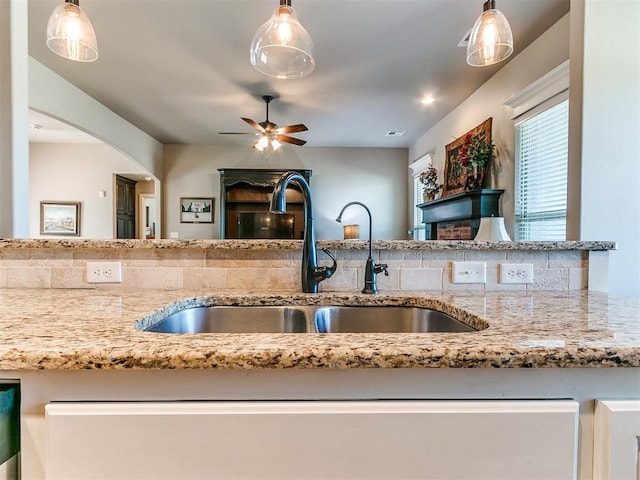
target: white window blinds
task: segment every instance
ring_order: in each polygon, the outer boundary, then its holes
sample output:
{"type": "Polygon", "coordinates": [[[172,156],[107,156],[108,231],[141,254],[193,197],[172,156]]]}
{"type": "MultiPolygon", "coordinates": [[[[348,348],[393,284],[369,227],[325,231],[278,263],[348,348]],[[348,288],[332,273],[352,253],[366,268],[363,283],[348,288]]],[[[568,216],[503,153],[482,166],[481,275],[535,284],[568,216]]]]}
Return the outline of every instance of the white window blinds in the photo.
{"type": "Polygon", "coordinates": [[[420,174],[432,166],[432,156],[427,154],[408,166],[413,177],[413,223],[412,227],[413,237],[414,240],[425,240],[425,225],[422,221],[422,211],[416,205],[423,203],[423,186],[419,179],[420,174]]]}
{"type": "Polygon", "coordinates": [[[553,241],[566,239],[567,181],[568,155],[568,99],[545,110],[539,109],[516,126],[515,239],[519,241],[530,240],[553,241]]]}

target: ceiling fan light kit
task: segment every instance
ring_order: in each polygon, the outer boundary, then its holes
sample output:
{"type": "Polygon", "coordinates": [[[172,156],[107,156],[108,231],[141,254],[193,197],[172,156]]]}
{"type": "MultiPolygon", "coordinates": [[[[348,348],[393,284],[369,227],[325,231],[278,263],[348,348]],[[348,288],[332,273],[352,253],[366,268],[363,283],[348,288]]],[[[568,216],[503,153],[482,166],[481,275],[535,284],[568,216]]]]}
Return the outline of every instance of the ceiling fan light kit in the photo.
{"type": "Polygon", "coordinates": [[[467,48],[467,63],[472,66],[486,66],[501,62],[510,56],[513,51],[513,35],[508,21],[502,13],[495,8],[495,0],[487,0],[483,6],[483,11],[476,21],[471,31],[467,48]]]}
{"type": "Polygon", "coordinates": [[[250,135],[259,136],[258,140],[252,146],[261,152],[270,146],[273,151],[277,150],[281,147],[282,143],[287,143],[300,146],[306,144],[306,141],[287,135],[291,133],[308,131],[308,128],[303,124],[298,124],[281,127],[279,127],[274,123],[269,120],[269,103],[275,98],[270,95],[264,95],[261,99],[265,102],[266,110],[266,119],[262,122],[256,122],[251,119],[242,117],[240,118],[259,132],[257,133],[233,132],[220,132],[220,134],[235,135],[250,135]]]}
{"type": "Polygon", "coordinates": [[[250,46],[250,61],[254,68],[268,76],[280,79],[295,79],[305,77],[311,73],[315,67],[313,43],[310,36],[306,30],[300,23],[294,10],[291,6],[291,0],[280,0],[280,4],[268,21],[263,24],[257,31],[250,46]]]}
{"type": "Polygon", "coordinates": [[[81,62],[92,62],[98,58],[98,50],[96,36],[92,25],[86,14],[79,8],[79,0],[66,0],[54,9],[49,19],[46,34],[47,38],[46,43],[49,49],[58,55],[71,60],[81,62]]]}

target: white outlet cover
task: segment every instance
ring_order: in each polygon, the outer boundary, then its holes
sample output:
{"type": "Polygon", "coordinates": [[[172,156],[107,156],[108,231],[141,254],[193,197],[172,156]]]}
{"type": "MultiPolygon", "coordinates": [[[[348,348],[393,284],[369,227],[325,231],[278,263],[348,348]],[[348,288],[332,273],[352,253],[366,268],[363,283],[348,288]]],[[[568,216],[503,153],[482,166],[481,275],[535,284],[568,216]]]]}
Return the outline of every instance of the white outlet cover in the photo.
{"type": "Polygon", "coordinates": [[[481,284],[486,283],[486,262],[452,262],[452,283],[481,284]]]}
{"type": "Polygon", "coordinates": [[[533,264],[508,264],[500,264],[500,283],[507,284],[522,284],[533,283],[533,264]]]}
{"type": "Polygon", "coordinates": [[[122,275],[121,262],[87,262],[86,266],[87,268],[87,283],[122,283],[122,275]]]}

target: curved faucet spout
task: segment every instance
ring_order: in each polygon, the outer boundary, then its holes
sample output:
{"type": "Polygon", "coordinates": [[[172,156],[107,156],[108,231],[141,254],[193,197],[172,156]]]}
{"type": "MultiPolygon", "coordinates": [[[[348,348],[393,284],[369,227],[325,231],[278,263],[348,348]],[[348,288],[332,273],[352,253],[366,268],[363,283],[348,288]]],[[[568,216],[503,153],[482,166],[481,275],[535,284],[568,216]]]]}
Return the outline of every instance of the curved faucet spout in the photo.
{"type": "Polygon", "coordinates": [[[373,257],[372,256],[372,216],[371,212],[367,206],[363,203],[358,201],[353,201],[344,205],[338,216],[335,220],[336,222],[341,223],[343,214],[347,208],[353,205],[359,205],[364,208],[367,212],[369,220],[369,258],[373,257]]]}
{"type": "Polygon", "coordinates": [[[301,190],[303,194],[304,204],[304,234],[302,258],[302,288],[303,292],[312,293],[317,293],[319,283],[324,280],[331,277],[336,269],[336,260],[329,252],[325,251],[333,260],[333,265],[330,267],[319,267],[317,261],[316,238],[312,196],[309,185],[302,175],[293,171],[289,171],[282,175],[276,184],[270,204],[270,213],[281,213],[286,211],[286,199],[285,194],[287,186],[291,183],[296,184],[301,190]]]}
{"type": "Polygon", "coordinates": [[[364,203],[357,201],[353,201],[344,205],[335,221],[342,223],[342,215],[347,208],[353,205],[360,205],[366,210],[369,218],[369,230],[368,253],[368,257],[365,269],[365,284],[362,293],[378,294],[376,275],[379,273],[384,272],[385,276],[388,276],[388,265],[384,264],[376,265],[372,257],[372,215],[370,210],[364,203]]]}

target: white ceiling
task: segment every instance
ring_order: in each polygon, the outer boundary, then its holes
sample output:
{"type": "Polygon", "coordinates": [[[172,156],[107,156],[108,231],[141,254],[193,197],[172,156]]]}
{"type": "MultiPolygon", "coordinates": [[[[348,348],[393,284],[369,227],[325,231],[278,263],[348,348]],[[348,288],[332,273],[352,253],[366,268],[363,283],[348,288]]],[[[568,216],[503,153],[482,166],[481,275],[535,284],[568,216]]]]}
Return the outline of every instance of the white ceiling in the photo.
{"type": "Polygon", "coordinates": [[[29,110],[29,143],[101,143],[98,139],[72,126],[36,111],[29,110]]]}
{"type": "MultiPolygon", "coordinates": [[[[96,62],[84,64],[63,59],[50,52],[45,45],[46,20],[60,0],[29,0],[29,51],[31,56],[164,144],[250,144],[248,137],[218,135],[224,131],[251,132],[240,116],[263,122],[266,111],[260,97],[268,93],[276,97],[270,108],[270,120],[281,126],[304,122],[311,131],[293,135],[308,141],[309,146],[407,147],[481,85],[503,65],[475,69],[465,63],[465,49],[457,46],[482,10],[482,0],[293,0],[292,5],[316,45],[316,70],[308,77],[296,80],[276,80],[260,74],[250,65],[248,51],[254,33],[278,5],[278,0],[81,0],[80,5],[95,26],[100,56],[96,62]],[[429,106],[419,103],[424,95],[434,95],[438,100],[429,106]],[[384,136],[389,130],[406,130],[402,137],[384,136]]],[[[508,17],[514,34],[516,54],[569,11],[569,0],[497,0],[497,7],[508,17]]]]}

